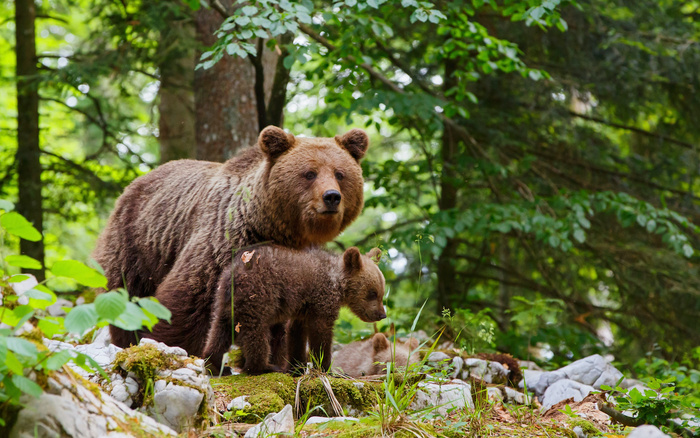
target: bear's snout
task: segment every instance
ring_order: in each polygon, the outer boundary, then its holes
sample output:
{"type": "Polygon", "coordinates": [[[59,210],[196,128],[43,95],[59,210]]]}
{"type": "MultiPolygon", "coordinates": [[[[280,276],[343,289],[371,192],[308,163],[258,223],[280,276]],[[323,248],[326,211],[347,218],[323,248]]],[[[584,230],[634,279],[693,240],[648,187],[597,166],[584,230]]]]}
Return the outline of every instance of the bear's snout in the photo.
{"type": "Polygon", "coordinates": [[[326,206],[331,211],[336,212],[341,200],[341,195],[339,191],[335,190],[329,190],[324,193],[322,197],[323,201],[326,206]]]}

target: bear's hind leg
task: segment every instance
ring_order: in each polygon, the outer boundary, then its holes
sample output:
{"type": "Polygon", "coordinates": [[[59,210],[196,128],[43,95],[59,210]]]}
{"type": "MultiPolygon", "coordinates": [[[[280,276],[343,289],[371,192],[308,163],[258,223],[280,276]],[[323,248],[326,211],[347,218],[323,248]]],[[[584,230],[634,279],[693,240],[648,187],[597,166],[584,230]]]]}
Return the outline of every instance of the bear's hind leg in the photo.
{"type": "Polygon", "coordinates": [[[270,362],[274,365],[278,366],[281,370],[286,370],[288,365],[287,330],[288,322],[281,323],[272,325],[270,329],[271,335],[271,343],[270,341],[271,355],[270,362]]]}

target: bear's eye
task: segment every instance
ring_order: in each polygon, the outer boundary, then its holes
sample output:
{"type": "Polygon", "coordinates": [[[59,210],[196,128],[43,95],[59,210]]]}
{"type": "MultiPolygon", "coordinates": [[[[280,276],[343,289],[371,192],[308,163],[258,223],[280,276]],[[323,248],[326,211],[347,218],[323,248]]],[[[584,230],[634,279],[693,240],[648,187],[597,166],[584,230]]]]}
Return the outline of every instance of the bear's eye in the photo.
{"type": "Polygon", "coordinates": [[[378,294],[376,290],[373,290],[369,292],[367,296],[367,300],[375,300],[378,298],[378,294]]]}
{"type": "Polygon", "coordinates": [[[336,172],[335,175],[335,176],[338,181],[342,181],[344,178],[344,174],[340,172],[336,172]]]}
{"type": "Polygon", "coordinates": [[[304,178],[305,178],[310,181],[315,179],[317,175],[316,172],[312,171],[309,171],[304,174],[304,178]]]}

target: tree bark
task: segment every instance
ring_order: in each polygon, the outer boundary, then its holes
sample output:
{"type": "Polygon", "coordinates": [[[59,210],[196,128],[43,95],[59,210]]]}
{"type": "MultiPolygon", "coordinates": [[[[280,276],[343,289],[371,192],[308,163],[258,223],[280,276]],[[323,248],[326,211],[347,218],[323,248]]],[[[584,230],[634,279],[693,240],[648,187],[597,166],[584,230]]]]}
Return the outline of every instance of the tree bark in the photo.
{"type": "Polygon", "coordinates": [[[172,28],[162,34],[159,44],[160,60],[159,67],[161,82],[159,93],[159,130],[160,164],[173,160],[188,158],[195,158],[196,152],[195,119],[194,75],[195,61],[195,46],[194,41],[195,35],[194,22],[184,19],[171,22],[172,28]]]}
{"type": "MultiPolygon", "coordinates": [[[[459,176],[454,166],[458,152],[458,135],[452,125],[444,124],[441,151],[442,171],[440,177],[440,185],[441,189],[438,207],[442,211],[456,208],[458,187],[454,184],[459,176]]],[[[455,262],[458,243],[453,239],[447,239],[446,245],[438,258],[437,265],[437,311],[439,315],[445,309],[453,310],[452,305],[452,294],[456,288],[456,275],[455,262]]],[[[457,67],[455,60],[449,59],[445,61],[444,90],[447,91],[457,84],[453,74],[457,67]]]]}
{"type": "MultiPolygon", "coordinates": [[[[208,70],[200,69],[195,72],[196,146],[196,159],[224,162],[242,148],[255,144],[259,132],[255,93],[255,72],[251,60],[230,56],[226,56],[208,70]]],[[[213,45],[216,39],[214,33],[224,20],[216,10],[202,8],[196,14],[196,28],[198,41],[205,47],[213,45]]],[[[232,2],[226,1],[224,5],[228,8],[232,2]]],[[[198,51],[196,60],[202,55],[198,51]]]]}
{"type": "MultiPolygon", "coordinates": [[[[36,7],[33,0],[15,0],[17,102],[18,114],[17,118],[18,142],[17,156],[18,168],[18,198],[17,211],[30,221],[39,232],[43,232],[42,185],[39,140],[39,115],[38,108],[39,102],[37,74],[37,62],[35,36],[36,7]]],[[[44,264],[44,238],[36,242],[20,239],[20,253],[34,258],[44,264]]],[[[32,274],[40,281],[44,280],[44,269],[27,271],[32,274]]]]}

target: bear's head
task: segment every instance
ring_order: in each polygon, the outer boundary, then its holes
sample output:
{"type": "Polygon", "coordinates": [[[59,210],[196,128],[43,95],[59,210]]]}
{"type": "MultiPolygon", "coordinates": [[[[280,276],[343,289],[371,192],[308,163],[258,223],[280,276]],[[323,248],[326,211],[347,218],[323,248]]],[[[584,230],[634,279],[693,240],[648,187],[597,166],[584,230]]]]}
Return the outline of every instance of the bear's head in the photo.
{"type": "Polygon", "coordinates": [[[363,180],[360,162],[368,147],[368,137],[364,131],[355,128],[344,135],[333,138],[297,138],[274,126],[269,126],[261,132],[258,143],[268,162],[266,196],[268,200],[268,208],[273,208],[280,212],[280,219],[289,230],[297,235],[301,244],[322,244],[332,240],[358,216],[363,207],[363,180]]]}
{"type": "Polygon", "coordinates": [[[383,300],[385,289],[385,279],[377,265],[382,251],[375,247],[367,255],[362,255],[356,247],[351,247],[343,253],[343,272],[342,276],[343,302],[356,315],[364,322],[375,322],[385,318],[386,316],[383,300]]]}
{"type": "Polygon", "coordinates": [[[411,338],[405,343],[399,342],[393,343],[382,333],[377,333],[372,337],[373,351],[373,366],[371,374],[381,374],[386,368],[384,364],[392,361],[396,367],[404,367],[410,364],[420,362],[420,357],[418,351],[419,344],[417,338],[411,338]]]}

